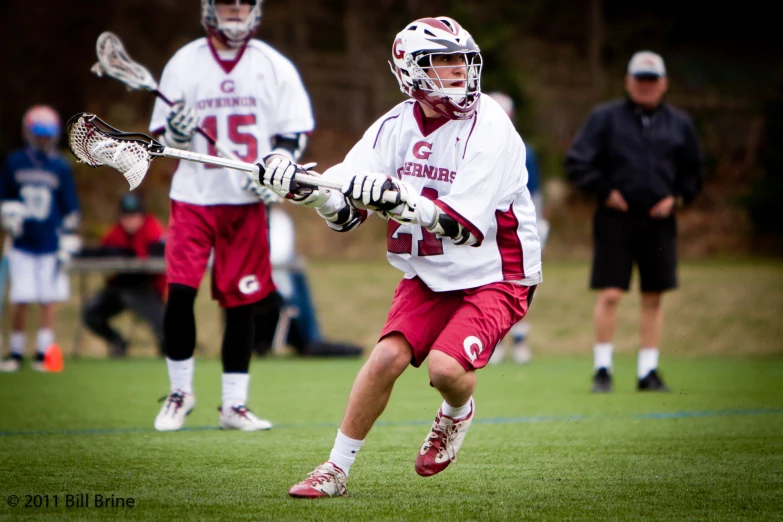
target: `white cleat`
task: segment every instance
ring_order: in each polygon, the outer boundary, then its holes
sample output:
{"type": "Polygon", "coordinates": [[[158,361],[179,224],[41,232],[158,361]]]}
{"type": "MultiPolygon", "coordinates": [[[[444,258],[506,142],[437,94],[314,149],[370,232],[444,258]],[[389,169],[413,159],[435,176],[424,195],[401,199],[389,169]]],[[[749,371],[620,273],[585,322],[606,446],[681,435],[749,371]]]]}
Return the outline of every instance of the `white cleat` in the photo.
{"type": "Polygon", "coordinates": [[[218,407],[220,413],[219,428],[226,430],[257,431],[268,430],[272,428],[272,423],[267,420],[259,418],[243,405],[231,407],[218,407]]]}
{"type": "Polygon", "coordinates": [[[446,416],[439,410],[429,433],[425,439],[416,458],[415,471],[421,476],[425,477],[434,475],[444,470],[451,462],[455,462],[459,451],[474,417],[475,405],[473,398],[470,399],[471,411],[465,418],[455,419],[446,416]]]}
{"type": "Polygon", "coordinates": [[[164,403],[154,422],[154,428],[158,431],[175,431],[181,429],[185,423],[185,418],[193,409],[195,405],[195,399],[193,394],[186,393],[178,390],[161,399],[164,403]]]}
{"type": "Polygon", "coordinates": [[[532,360],[532,353],[528,345],[524,341],[514,344],[512,348],[512,358],[516,363],[521,364],[529,364],[532,360]]]}
{"type": "Polygon", "coordinates": [[[346,487],[347,477],[341,469],[332,463],[327,461],[319,466],[312,472],[308,476],[305,480],[293,486],[289,490],[289,495],[296,498],[317,498],[341,496],[346,495],[346,487]]]}
{"type": "Polygon", "coordinates": [[[0,373],[10,373],[17,372],[21,369],[21,364],[20,359],[13,357],[8,357],[0,362],[0,373]]]}

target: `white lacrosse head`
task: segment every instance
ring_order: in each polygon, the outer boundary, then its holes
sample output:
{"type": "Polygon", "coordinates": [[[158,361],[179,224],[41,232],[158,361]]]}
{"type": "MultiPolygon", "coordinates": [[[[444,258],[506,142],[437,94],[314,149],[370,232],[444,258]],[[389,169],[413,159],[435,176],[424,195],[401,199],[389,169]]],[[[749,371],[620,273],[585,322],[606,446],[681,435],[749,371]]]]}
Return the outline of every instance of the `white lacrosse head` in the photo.
{"type": "Polygon", "coordinates": [[[118,139],[109,135],[94,123],[94,115],[83,113],[71,119],[67,124],[68,146],[72,153],[81,161],[91,167],[106,166],[112,167],[122,173],[130,185],[131,191],[139,186],[149,168],[152,157],[149,151],[143,143],[130,139],[118,139]]]}
{"type": "Polygon", "coordinates": [[[158,87],[157,81],[147,69],[130,58],[121,41],[115,34],[107,31],[99,36],[96,43],[96,53],[99,61],[90,69],[93,73],[99,76],[107,75],[120,81],[130,88],[136,90],[140,89],[144,90],[155,91],[158,87]]]}

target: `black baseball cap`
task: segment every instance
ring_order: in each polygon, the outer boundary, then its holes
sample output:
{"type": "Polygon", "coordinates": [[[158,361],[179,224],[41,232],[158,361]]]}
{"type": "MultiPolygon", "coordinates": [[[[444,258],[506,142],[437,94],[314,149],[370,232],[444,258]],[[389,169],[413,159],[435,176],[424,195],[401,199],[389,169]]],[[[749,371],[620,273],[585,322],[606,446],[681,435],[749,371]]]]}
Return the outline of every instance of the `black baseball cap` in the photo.
{"type": "Polygon", "coordinates": [[[126,194],[120,201],[120,214],[125,214],[144,213],[144,207],[141,199],[137,195],[133,194],[126,194]]]}

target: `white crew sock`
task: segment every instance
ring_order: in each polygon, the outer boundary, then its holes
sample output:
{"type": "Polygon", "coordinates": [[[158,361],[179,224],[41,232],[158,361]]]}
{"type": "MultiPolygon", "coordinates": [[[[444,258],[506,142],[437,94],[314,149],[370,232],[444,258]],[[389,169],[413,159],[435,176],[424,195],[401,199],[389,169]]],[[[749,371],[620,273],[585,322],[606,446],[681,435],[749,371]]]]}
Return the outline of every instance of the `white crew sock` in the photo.
{"type": "Polygon", "coordinates": [[[193,394],[193,388],[194,362],[194,358],[193,357],[181,361],[177,361],[166,358],[171,388],[171,392],[180,391],[190,394],[193,394]]]}
{"type": "Polygon", "coordinates": [[[26,340],[26,336],[24,332],[15,331],[10,334],[9,339],[9,346],[11,354],[22,357],[25,351],[26,340]]]}
{"type": "Polygon", "coordinates": [[[608,370],[612,368],[612,359],[613,343],[596,343],[594,346],[594,369],[597,370],[601,368],[605,368],[608,370]]]}
{"type": "Polygon", "coordinates": [[[47,350],[54,342],[54,332],[50,329],[46,328],[42,328],[37,331],[36,344],[37,354],[45,354],[47,350]]]}
{"type": "Polygon", "coordinates": [[[352,439],[346,436],[339,430],[338,431],[334,445],[328,460],[337,466],[348,476],[350,468],[354,462],[357,454],[364,441],[352,439]]]}
{"type": "Polygon", "coordinates": [[[652,348],[641,348],[638,353],[638,358],[637,375],[639,379],[646,377],[651,371],[658,368],[659,350],[654,347],[652,348]]]}
{"type": "Polygon", "coordinates": [[[228,408],[242,406],[246,405],[247,401],[249,384],[249,373],[224,373],[222,376],[222,404],[224,408],[228,408]]]}
{"type": "Polygon", "coordinates": [[[465,417],[470,414],[471,410],[471,400],[469,399],[465,404],[459,407],[455,407],[451,405],[444,400],[441,407],[441,411],[444,415],[456,420],[461,419],[465,417]]]}

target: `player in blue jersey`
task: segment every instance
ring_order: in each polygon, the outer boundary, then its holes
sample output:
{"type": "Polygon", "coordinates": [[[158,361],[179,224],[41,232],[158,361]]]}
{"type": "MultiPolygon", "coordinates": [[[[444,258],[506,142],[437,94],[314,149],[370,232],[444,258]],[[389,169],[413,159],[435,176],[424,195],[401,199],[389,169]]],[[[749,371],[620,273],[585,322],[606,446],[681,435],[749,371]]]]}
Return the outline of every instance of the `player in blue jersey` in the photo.
{"type": "Polygon", "coordinates": [[[9,341],[11,355],[0,363],[0,371],[17,371],[20,367],[26,344],[25,331],[28,304],[40,304],[40,322],[36,340],[36,357],[32,367],[44,372],[44,353],[54,342],[55,303],[67,300],[69,296],[69,284],[66,265],[82,245],[77,232],[79,221],[79,207],[71,169],[57,150],[61,130],[60,117],[51,107],[38,105],[30,108],[24,115],[22,128],[26,146],[9,154],[0,170],[0,217],[5,233],[13,238],[12,247],[8,253],[10,288],[9,297],[12,313],[9,341]]]}
{"type": "MultiPolygon", "coordinates": [[[[542,249],[546,242],[549,230],[549,222],[544,218],[543,205],[543,200],[540,183],[539,165],[535,151],[526,140],[526,158],[525,165],[528,172],[528,178],[527,187],[536,210],[536,220],[542,249]]],[[[532,361],[532,353],[527,342],[530,327],[528,321],[525,317],[513,326],[508,334],[511,339],[511,357],[516,363],[524,364],[532,361]]],[[[492,92],[487,94],[497,101],[513,121],[515,116],[515,109],[513,99],[509,96],[500,92],[492,92]]],[[[506,353],[505,346],[498,346],[489,362],[493,364],[503,361],[506,353]]]]}

